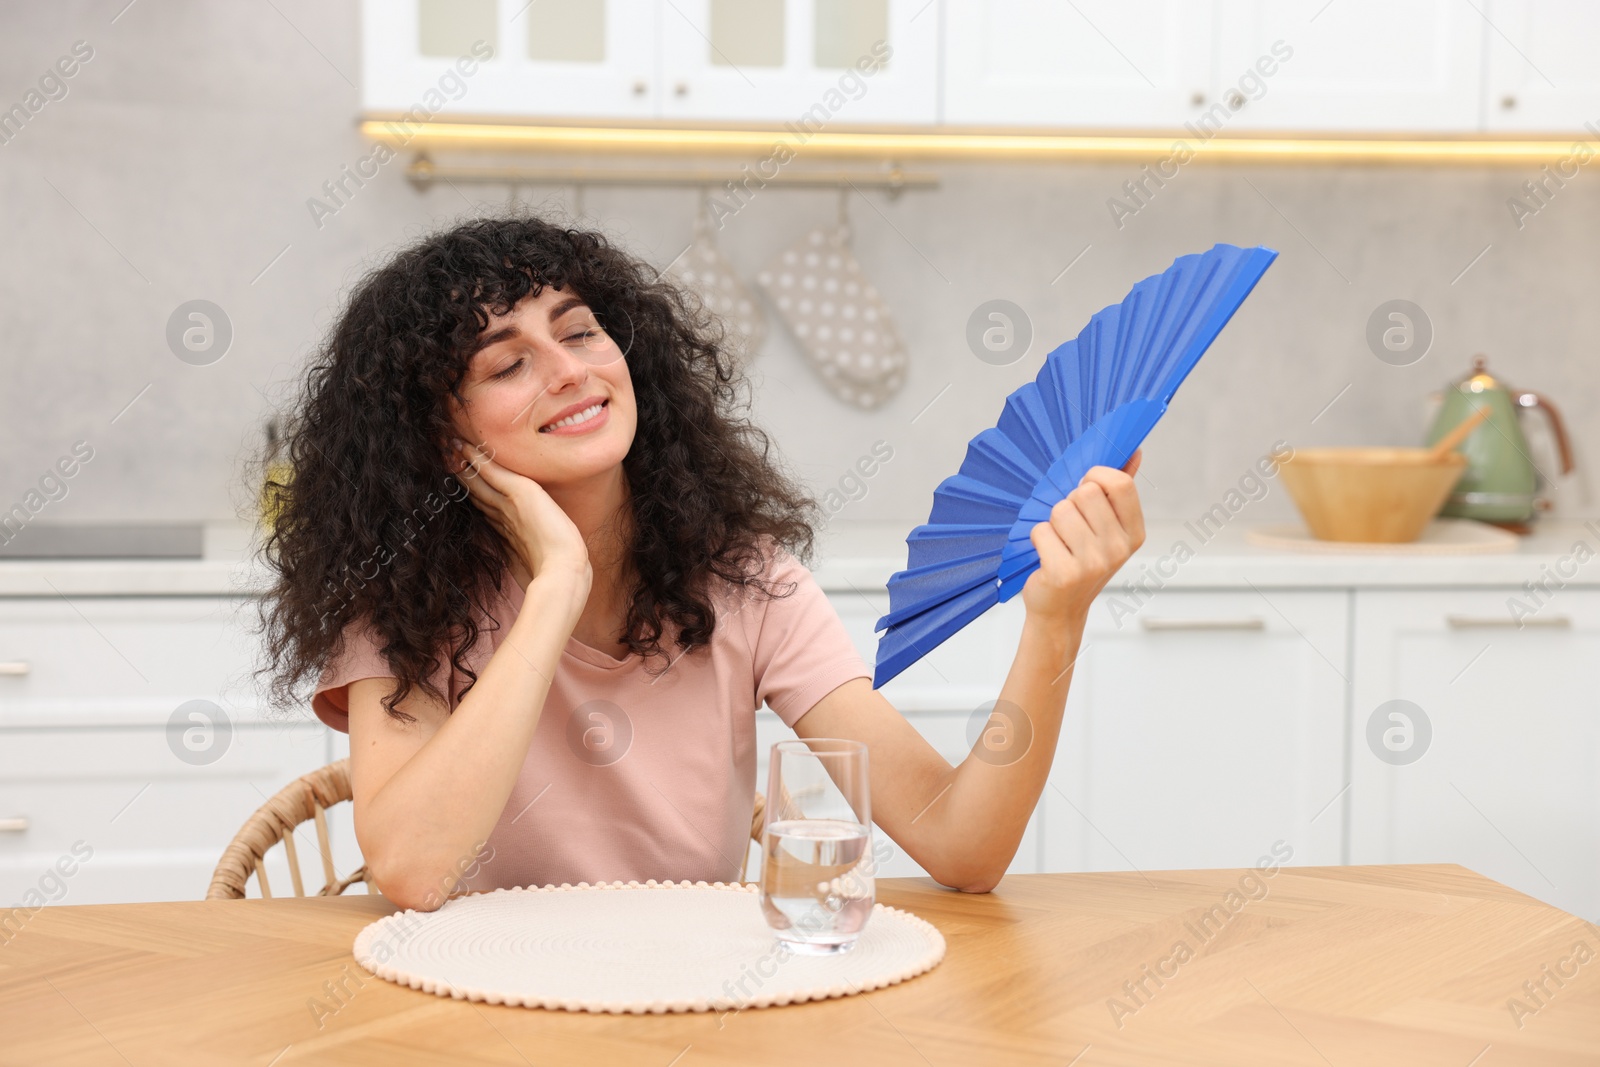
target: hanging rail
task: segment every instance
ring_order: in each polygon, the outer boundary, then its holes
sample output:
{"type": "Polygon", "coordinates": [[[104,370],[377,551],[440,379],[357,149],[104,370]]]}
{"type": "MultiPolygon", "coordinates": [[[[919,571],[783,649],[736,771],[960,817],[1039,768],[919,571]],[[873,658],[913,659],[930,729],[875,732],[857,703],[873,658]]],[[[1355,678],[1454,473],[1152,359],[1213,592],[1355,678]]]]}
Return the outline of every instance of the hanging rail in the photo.
{"type": "Polygon", "coordinates": [[[503,167],[440,165],[421,155],[407,167],[406,177],[422,191],[441,181],[513,185],[636,185],[712,187],[781,185],[791,187],[853,187],[886,189],[892,198],[905,189],[930,189],[939,186],[938,174],[905,171],[897,166],[884,170],[780,170],[769,179],[748,168],[742,171],[674,168],[629,167],[503,167]]]}

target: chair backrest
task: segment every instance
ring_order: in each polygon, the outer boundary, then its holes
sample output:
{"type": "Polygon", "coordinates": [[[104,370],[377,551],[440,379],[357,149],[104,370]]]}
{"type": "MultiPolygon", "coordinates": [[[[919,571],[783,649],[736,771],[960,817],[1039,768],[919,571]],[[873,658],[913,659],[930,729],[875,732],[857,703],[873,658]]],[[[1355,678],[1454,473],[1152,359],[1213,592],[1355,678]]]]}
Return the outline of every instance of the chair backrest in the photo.
{"type": "Polygon", "coordinates": [[[262,859],[269,849],[281,842],[287,854],[294,896],[306,896],[295,841],[295,829],[307,821],[313,821],[325,882],[316,895],[341,895],[350,885],[367,880],[364,864],[346,878],[339,879],[333,866],[328,829],[324,810],[352,798],[347,757],[297,778],[273,796],[249,818],[225,850],[211,880],[205,899],[238,899],[246,897],[246,885],[251,874],[255,875],[263,898],[273,897],[262,859]]]}
{"type": "Polygon", "coordinates": [[[760,843],[763,829],[765,810],[765,799],[763,794],[756,792],[754,799],[754,805],[750,834],[751,842],[760,843]]]}
{"type": "Polygon", "coordinates": [[[740,873],[741,880],[748,876],[751,858],[755,844],[761,844],[764,820],[765,799],[762,793],[756,792],[754,799],[754,805],[749,837],[743,864],[740,873]]]}

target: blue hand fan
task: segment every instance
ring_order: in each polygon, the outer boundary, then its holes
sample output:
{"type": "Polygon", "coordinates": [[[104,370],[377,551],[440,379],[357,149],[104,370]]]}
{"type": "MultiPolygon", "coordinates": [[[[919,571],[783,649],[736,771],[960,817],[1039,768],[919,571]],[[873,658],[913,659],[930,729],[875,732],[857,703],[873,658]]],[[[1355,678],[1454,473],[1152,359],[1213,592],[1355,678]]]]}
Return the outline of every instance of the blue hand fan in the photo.
{"type": "Polygon", "coordinates": [[[972,438],[958,472],[937,486],[929,520],[908,535],[908,567],[889,579],[890,609],[873,628],[884,632],[878,647],[873,688],[883,685],[996,603],[1012,599],[1040,563],[1029,534],[1096,464],[1122,468],[1168,408],[1173,394],[1279,253],[1275,250],[1218,244],[1205,253],[1182,256],[1165,271],[1139,282],[1123,301],[1098,311],[1078,336],[1049,353],[1037,377],[1009,394],[997,424],[972,438]]]}

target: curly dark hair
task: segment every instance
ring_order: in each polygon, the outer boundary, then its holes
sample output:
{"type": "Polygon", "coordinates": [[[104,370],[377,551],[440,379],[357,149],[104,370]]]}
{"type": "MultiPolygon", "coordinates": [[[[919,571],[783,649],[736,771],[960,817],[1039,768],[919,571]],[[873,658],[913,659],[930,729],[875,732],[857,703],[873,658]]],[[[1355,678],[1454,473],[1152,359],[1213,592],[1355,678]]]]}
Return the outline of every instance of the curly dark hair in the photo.
{"type": "Polygon", "coordinates": [[[770,457],[771,441],[746,417],[748,385],[725,347],[722,325],[693,297],[595,231],[566,228],[532,215],[474,219],[424,238],[361,278],[308,368],[284,425],[281,445],[288,475],[265,481],[264,507],[275,516],[259,550],[275,580],[260,604],[269,704],[285,708],[304,705],[303,688],[341,651],[347,625],[367,622],[399,684],[384,704],[389,716],[410,721],[397,706],[416,686],[455,706],[431,681],[444,654],[467,691],[477,678],[463,660],[484,631],[510,622],[491,618],[488,606],[508,565],[510,551],[449,468],[443,445],[453,433],[446,397],[457,399],[473,344],[490,319],[551,285],[582,297],[626,355],[638,410],[636,435],[622,465],[631,498],[622,559],[632,587],[623,637],[631,654],[669,658],[661,642],[670,624],[684,654],[708,643],[715,629],[714,582],[774,595],[760,577],[769,543],[810,560],[820,508],[770,457]]]}

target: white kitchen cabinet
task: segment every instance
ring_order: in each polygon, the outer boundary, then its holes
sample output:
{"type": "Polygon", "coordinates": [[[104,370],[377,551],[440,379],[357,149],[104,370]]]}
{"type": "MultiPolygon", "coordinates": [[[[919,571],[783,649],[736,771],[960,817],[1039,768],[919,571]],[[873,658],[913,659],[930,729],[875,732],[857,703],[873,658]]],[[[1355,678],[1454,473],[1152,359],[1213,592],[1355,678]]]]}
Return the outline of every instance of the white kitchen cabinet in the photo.
{"type": "Polygon", "coordinates": [[[164,722],[182,702],[203,697],[235,710],[254,708],[254,601],[219,597],[128,598],[124,597],[0,598],[0,602],[0,727],[164,722]]]}
{"type": "Polygon", "coordinates": [[[1218,79],[1224,104],[1239,107],[1224,122],[1229,132],[1264,130],[1326,132],[1398,131],[1443,133],[1479,131],[1482,123],[1482,67],[1489,28],[1477,4],[1448,0],[1217,0],[1218,79]],[[1249,78],[1263,56],[1279,60],[1271,77],[1249,78]],[[1272,56],[1276,40],[1293,51],[1290,58],[1272,56]]]}
{"type": "Polygon", "coordinates": [[[945,0],[946,37],[943,120],[952,125],[1176,129],[1214,103],[1213,6],[1210,0],[1083,0],[1070,4],[1052,0],[945,0]]]}
{"type": "Polygon", "coordinates": [[[363,0],[361,106],[370,115],[548,121],[664,121],[786,125],[802,132],[868,126],[1161,131],[1192,138],[1253,132],[1458,134],[1483,131],[1581,133],[1585,122],[1600,122],[1600,82],[1587,48],[1600,31],[1600,8],[1586,0],[1334,0],[895,0],[571,0],[558,4],[502,0],[363,0]],[[864,76],[857,64],[877,64],[879,40],[892,52],[880,70],[864,76]]]}
{"type": "Polygon", "coordinates": [[[1600,590],[1563,588],[1519,628],[1507,603],[1513,597],[1528,600],[1520,589],[1477,591],[1358,591],[1355,600],[1355,675],[1352,730],[1351,863],[1457,863],[1592,921],[1600,916],[1600,590]],[[1381,728],[1369,744],[1368,723],[1377,712],[1381,728]]]}
{"type": "MultiPolygon", "coordinates": [[[[72,904],[202,898],[221,852],[251,813],[288,781],[329,761],[329,730],[311,718],[285,723],[260,716],[253,675],[256,652],[254,600],[227,597],[0,597],[0,785],[0,909],[21,904],[29,887],[62,894],[57,902],[72,904]],[[194,699],[210,702],[212,722],[173,715],[194,699]],[[62,859],[74,872],[59,879],[47,873],[62,859]],[[71,849],[79,842],[93,854],[78,864],[71,849]]],[[[269,877],[289,887],[284,857],[274,853],[268,860],[269,877]]]]}
{"type": "MultiPolygon", "coordinates": [[[[329,761],[327,731],[320,723],[234,725],[225,747],[213,761],[197,766],[175,756],[165,724],[63,729],[11,729],[0,731],[0,910],[24,904],[28,890],[38,890],[47,903],[84,904],[203,899],[221,853],[247,818],[285,783],[329,761]]],[[[269,857],[269,878],[281,894],[291,891],[281,847],[269,857]]],[[[309,824],[300,842],[303,861],[316,854],[309,824]]]]}
{"type": "Polygon", "coordinates": [[[404,113],[419,105],[431,116],[534,119],[737,120],[775,124],[792,121],[808,129],[866,123],[933,123],[937,116],[938,0],[594,0],[535,3],[509,0],[364,0],[362,105],[369,114],[404,113]]]}
{"type": "Polygon", "coordinates": [[[805,131],[869,123],[933,123],[937,117],[938,0],[671,0],[661,10],[662,116],[669,119],[732,120],[790,123],[805,131]]]}
{"type": "MultiPolygon", "coordinates": [[[[1315,592],[1169,591],[1152,598],[1134,615],[1123,615],[1104,596],[1092,609],[1053,770],[1012,871],[1157,869],[1250,866],[1280,838],[1294,848],[1293,864],[1339,864],[1343,847],[1349,595],[1344,590],[1315,592]]],[[[884,687],[883,693],[954,764],[971,749],[971,714],[998,696],[1015,653],[1026,611],[1019,597],[990,610],[884,687]]],[[[874,662],[877,639],[870,627],[889,605],[886,594],[832,590],[829,596],[868,664],[874,662]]]]}
{"type": "Polygon", "coordinates": [[[1594,46],[1600,39],[1600,6],[1589,0],[1495,0],[1492,12],[1495,30],[1488,37],[1487,128],[1494,131],[1521,132],[1570,132],[1592,143],[1595,135],[1584,130],[1586,123],[1600,124],[1600,72],[1594,63],[1594,46]]]}
{"type": "Polygon", "coordinates": [[[414,122],[436,117],[596,118],[651,119],[659,113],[657,25],[661,0],[563,0],[559,3],[531,3],[518,0],[362,0],[362,108],[368,114],[401,114],[422,108],[414,122]]]}
{"type": "Polygon", "coordinates": [[[1114,610],[1108,597],[1094,603],[1069,695],[1064,727],[1044,805],[1044,870],[1144,870],[1252,866],[1280,839],[1293,848],[1292,864],[1339,864],[1342,844],[1347,658],[1348,595],[1342,591],[1210,591],[1162,590],[1131,615],[1114,610]]]}
{"type": "Polygon", "coordinates": [[[946,0],[945,122],[957,125],[998,125],[1171,131],[1190,140],[1250,131],[1455,133],[1481,129],[1484,109],[1482,69],[1489,27],[1472,5],[1448,0],[1146,0],[1137,3],[1087,2],[1063,4],[1042,0],[946,0]]]}

